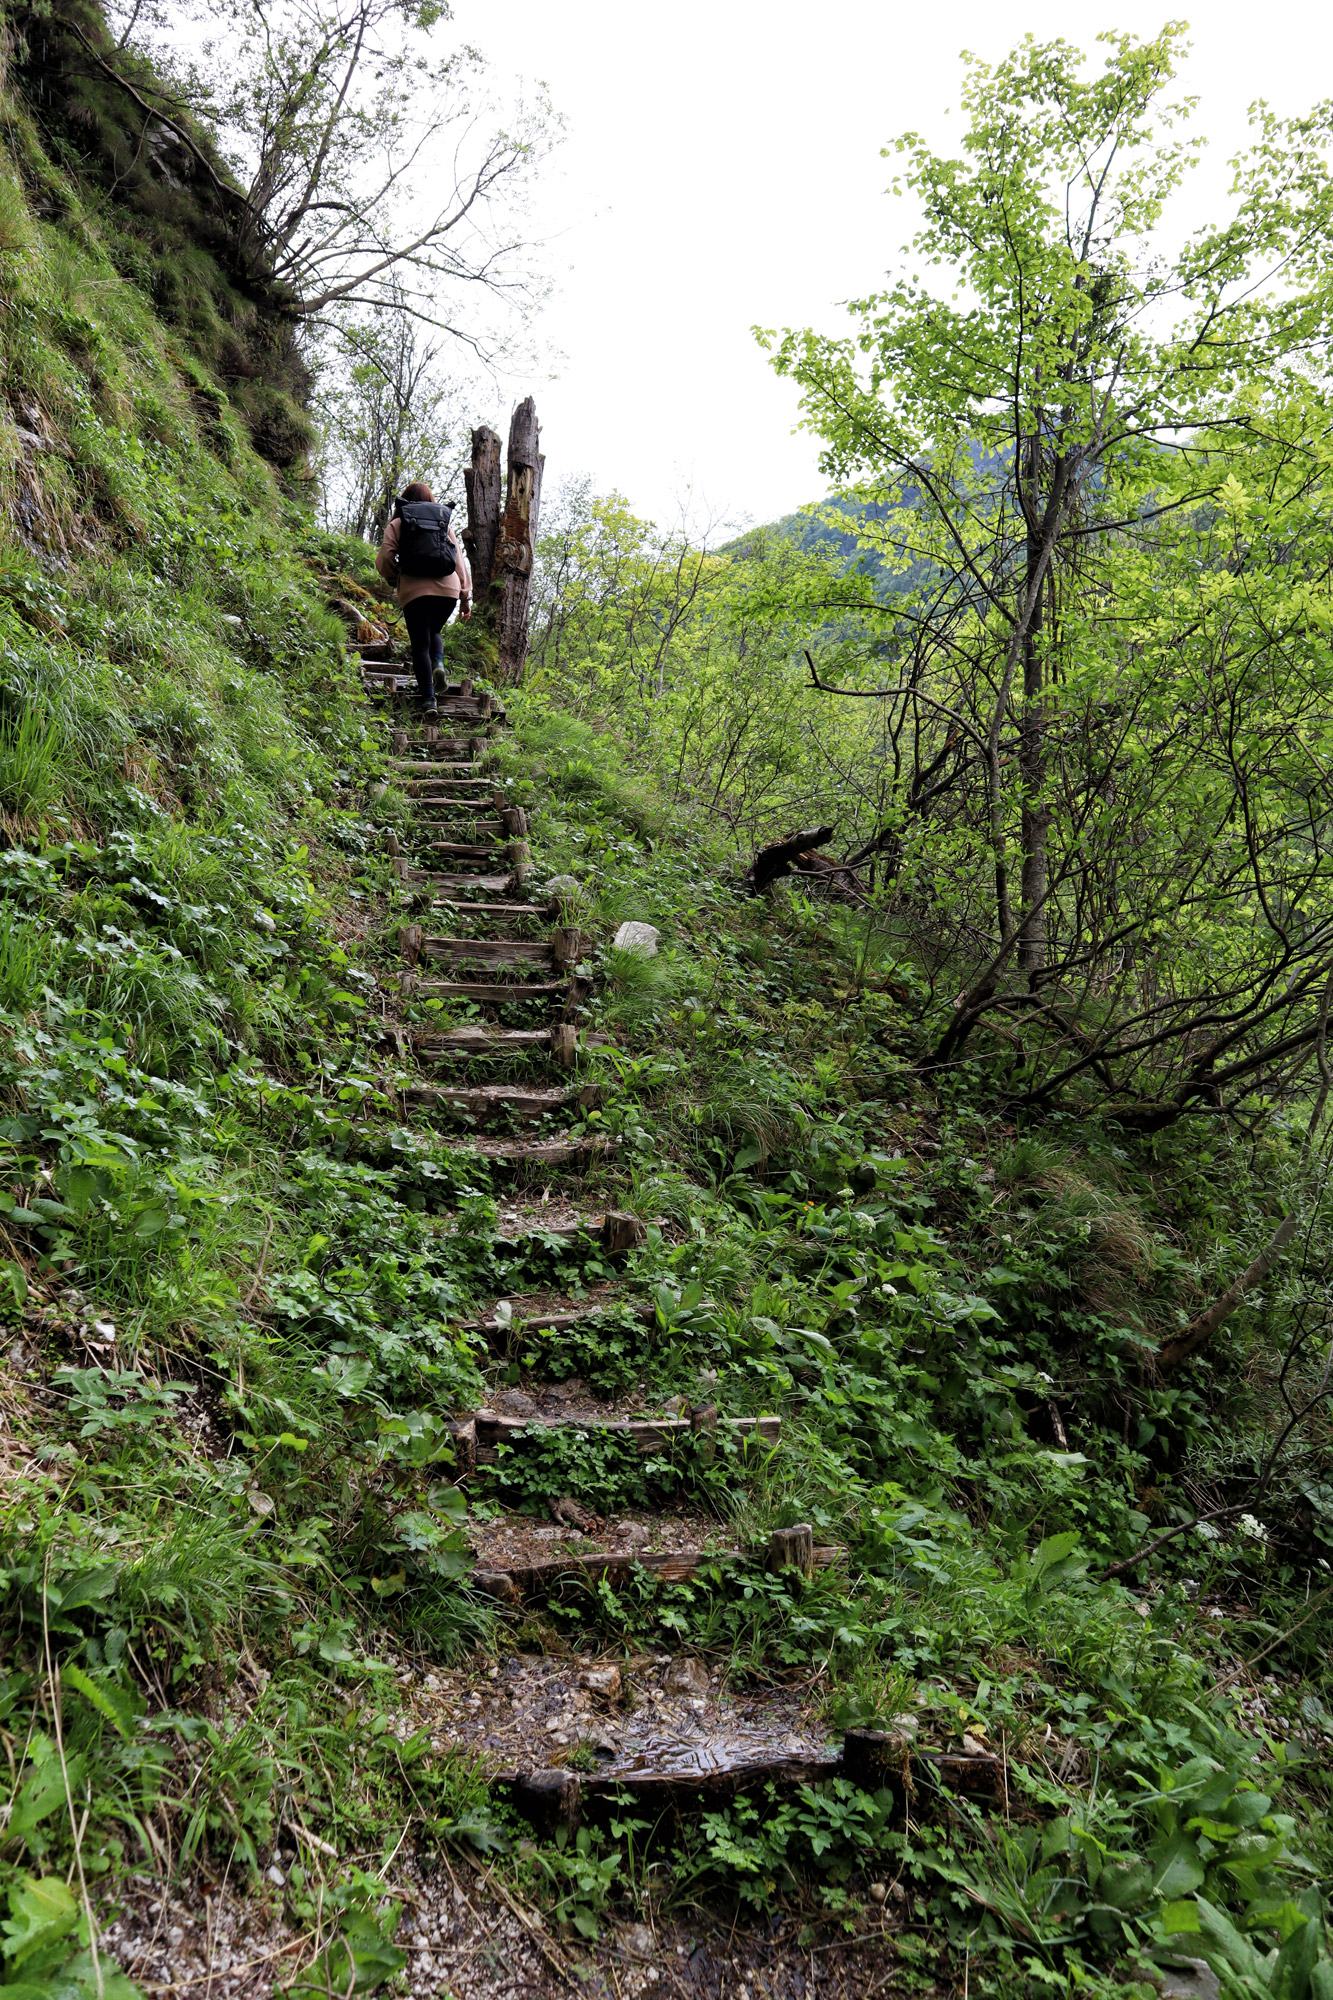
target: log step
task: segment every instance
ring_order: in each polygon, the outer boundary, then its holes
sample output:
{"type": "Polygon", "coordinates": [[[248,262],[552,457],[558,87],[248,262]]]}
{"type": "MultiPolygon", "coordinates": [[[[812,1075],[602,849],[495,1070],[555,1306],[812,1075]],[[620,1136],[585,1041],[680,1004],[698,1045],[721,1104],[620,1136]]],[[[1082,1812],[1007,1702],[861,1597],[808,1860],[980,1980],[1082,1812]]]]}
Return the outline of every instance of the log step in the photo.
{"type": "Polygon", "coordinates": [[[898,1738],[894,1762],[867,1768],[859,1739],[874,1732],[849,1731],[840,1752],[764,1754],[752,1728],[749,1741],[702,1743],[660,1753],[660,1768],[652,1768],[651,1753],[608,1758],[597,1773],[585,1775],[558,1767],[514,1769],[494,1774],[492,1782],[513,1808],[544,1834],[562,1828],[571,1835],[585,1819],[602,1820],[626,1791],[654,1817],[713,1808],[771,1785],[786,1787],[821,1783],[844,1776],[865,1790],[889,1789],[900,1817],[913,1796],[917,1812],[932,1795],[953,1793],[1002,1811],[1009,1805],[1004,1768],[998,1757],[912,1750],[898,1738]]]}
{"type": "Polygon", "coordinates": [[[432,1105],[481,1117],[507,1112],[516,1117],[534,1118],[561,1110],[572,1102],[589,1109],[596,1100],[596,1086],[583,1086],[577,1089],[529,1087],[496,1084],[460,1087],[425,1085],[410,1085],[404,1092],[405,1100],[414,1105],[432,1105]]]}
{"type": "Polygon", "coordinates": [[[603,1418],[585,1413],[555,1417],[536,1415],[528,1417],[510,1416],[496,1410],[482,1409],[475,1413],[477,1464],[493,1463],[499,1447],[520,1440],[525,1432],[576,1428],[621,1437],[647,1455],[678,1439],[704,1434],[712,1430],[771,1444],[780,1441],[782,1425],[781,1417],[721,1418],[713,1412],[711,1421],[697,1413],[694,1418],[666,1418],[655,1420],[603,1418]]]}
{"type": "MultiPolygon", "coordinates": [[[[465,914],[474,912],[484,913],[487,918],[509,918],[530,917],[549,920],[549,911],[544,905],[519,901],[491,901],[483,902],[458,898],[434,898],[433,907],[465,914]]],[[[470,876],[469,881],[478,879],[470,876]]]]}
{"type": "Polygon", "coordinates": [[[554,1031],[549,1029],[503,1029],[477,1024],[462,1027],[437,1036],[420,1036],[415,1039],[414,1046],[419,1059],[442,1054],[466,1055],[552,1045],[554,1031]]]}
{"type": "Polygon", "coordinates": [[[418,997],[467,999],[499,1003],[568,997],[570,983],[565,980],[546,982],[504,982],[456,981],[414,978],[410,973],[401,981],[401,990],[405,997],[410,994],[418,997]]]}
{"type": "Polygon", "coordinates": [[[613,1152],[620,1142],[614,1137],[599,1134],[585,1137],[568,1137],[544,1141],[476,1139],[468,1142],[478,1156],[495,1162],[516,1165],[569,1165],[585,1163],[613,1152]]]}
{"type": "Polygon", "coordinates": [[[628,1312],[645,1324],[656,1323],[656,1308],[652,1303],[639,1301],[616,1301],[609,1305],[558,1312],[526,1311],[516,1310],[509,1321],[502,1321],[491,1315],[471,1323],[471,1330],[489,1337],[526,1329],[539,1331],[560,1330],[583,1325],[596,1325],[608,1311],[628,1312]]]}
{"type": "MultiPolygon", "coordinates": [[[[696,1548],[665,1553],[636,1552],[632,1549],[568,1553],[526,1564],[474,1568],[471,1577],[472,1585],[493,1597],[512,1604],[543,1597],[562,1581],[626,1580],[637,1567],[664,1582],[688,1581],[703,1564],[745,1562],[748,1552],[738,1547],[721,1549],[696,1548]]],[[[814,1549],[814,1568],[832,1567],[842,1559],[846,1551],[839,1547],[821,1546],[814,1549]]]]}
{"type": "MultiPolygon", "coordinates": [[[[459,774],[469,774],[478,772],[481,768],[478,760],[474,760],[450,762],[440,760],[437,770],[459,774]]],[[[391,770],[402,771],[420,771],[420,761],[407,758],[393,757],[388,760],[388,766],[391,770]]]]}
{"type": "Polygon", "coordinates": [[[450,963],[470,961],[490,965],[550,965],[554,949],[548,940],[491,938],[457,938],[431,937],[421,940],[421,955],[437,962],[450,963]]]}
{"type": "MultiPolygon", "coordinates": [[[[411,886],[427,888],[453,888],[476,887],[487,894],[501,895],[513,885],[513,874],[494,875],[472,872],[440,873],[408,867],[400,878],[411,886]]],[[[483,901],[465,902],[456,905],[464,909],[487,910],[493,906],[483,901]]]]}

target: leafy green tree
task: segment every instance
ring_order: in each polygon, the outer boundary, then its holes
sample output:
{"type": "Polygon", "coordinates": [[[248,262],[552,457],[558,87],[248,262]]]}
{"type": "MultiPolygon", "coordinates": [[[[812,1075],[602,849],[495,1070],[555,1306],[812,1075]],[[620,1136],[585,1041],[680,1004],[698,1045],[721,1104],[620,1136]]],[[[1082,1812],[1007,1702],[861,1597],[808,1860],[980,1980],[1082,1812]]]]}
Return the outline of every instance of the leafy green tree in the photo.
{"type": "Polygon", "coordinates": [[[1232,213],[1170,248],[1165,216],[1199,144],[1177,134],[1192,106],[1165,100],[1183,30],[1172,23],[1152,42],[1109,34],[1098,73],[1066,42],[1026,42],[996,67],[970,66],[962,157],[941,158],[910,134],[896,146],[923,217],[911,267],[853,307],[854,335],[764,334],[778,370],[800,385],[804,422],[824,440],[823,468],[869,503],[862,536],[899,578],[889,593],[857,574],[810,597],[810,613],[856,610],[878,621],[890,682],[854,673],[851,691],[887,703],[905,767],[880,839],[885,850],[919,865],[903,899],[948,901],[959,994],[938,1054],[951,1058],[981,1020],[1004,1012],[1023,1026],[1022,1084],[1088,1073],[1117,1095],[1169,1093],[1215,1097],[1219,1064],[1244,1045],[1250,1087],[1323,1041],[1318,998],[1333,968],[1325,927],[1328,685],[1317,634],[1326,615],[1327,546],[1320,523],[1327,440],[1328,238],[1333,192],[1326,156],[1333,105],[1284,123],[1257,106],[1254,143],[1236,160],[1232,213]]]}

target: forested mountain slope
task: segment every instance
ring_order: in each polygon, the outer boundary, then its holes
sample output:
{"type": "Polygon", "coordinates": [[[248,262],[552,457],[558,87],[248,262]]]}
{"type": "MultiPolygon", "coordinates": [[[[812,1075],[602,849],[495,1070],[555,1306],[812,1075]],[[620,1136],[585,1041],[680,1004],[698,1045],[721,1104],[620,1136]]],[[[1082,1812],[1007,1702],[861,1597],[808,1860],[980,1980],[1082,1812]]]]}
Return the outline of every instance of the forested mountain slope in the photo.
{"type": "Polygon", "coordinates": [[[945,996],[855,903],[743,892],[748,844],[668,799],[627,732],[569,714],[554,669],[520,691],[489,687],[485,641],[454,633],[439,728],[412,727],[391,675],[400,638],[364,545],[317,536],[305,511],[303,376],[281,293],[229,259],[224,176],[197,133],[160,140],[133,111],[151,87],[87,12],[12,11],[0,171],[3,541],[0,551],[0,1313],[0,1744],[0,1997],[262,1992],[824,1994],[1233,1993],[1327,2000],[1330,1460],[1320,1372],[1297,1338],[1326,1217],[1306,1214],[1307,1275],[1255,1290],[1175,1367],[1164,1352],[1266,1245],[1301,1135],[1181,1121],[1149,1136],[1074,1105],[1024,1121],[981,1061],[929,1066],[945,996]]]}

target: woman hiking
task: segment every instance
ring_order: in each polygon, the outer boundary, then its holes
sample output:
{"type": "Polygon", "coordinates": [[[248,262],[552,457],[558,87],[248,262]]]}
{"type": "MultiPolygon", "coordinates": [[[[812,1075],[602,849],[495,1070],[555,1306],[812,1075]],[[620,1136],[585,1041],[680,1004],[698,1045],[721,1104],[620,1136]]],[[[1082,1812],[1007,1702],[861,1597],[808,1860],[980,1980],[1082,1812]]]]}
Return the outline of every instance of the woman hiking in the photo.
{"type": "Polygon", "coordinates": [[[439,505],[425,481],[408,483],[388,522],[376,560],[377,570],[386,581],[394,584],[408,632],[422,713],[428,718],[438,714],[433,674],[443,661],[442,630],[458,606],[461,621],[471,617],[471,575],[467,559],[450,526],[451,507],[439,505]]]}

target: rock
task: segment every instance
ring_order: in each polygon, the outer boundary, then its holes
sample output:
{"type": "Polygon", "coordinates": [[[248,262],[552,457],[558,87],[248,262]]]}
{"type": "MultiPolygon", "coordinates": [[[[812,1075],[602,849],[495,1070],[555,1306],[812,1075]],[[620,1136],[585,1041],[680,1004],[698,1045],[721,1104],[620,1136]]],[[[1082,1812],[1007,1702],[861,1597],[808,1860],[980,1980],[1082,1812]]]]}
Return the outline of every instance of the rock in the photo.
{"type": "Polygon", "coordinates": [[[702,1661],[694,1656],[684,1656],[673,1661],[665,1673],[663,1685],[667,1692],[691,1695],[706,1695],[709,1690],[709,1680],[707,1670],[702,1661]]]}
{"type": "Polygon", "coordinates": [[[564,1496],[550,1502],[549,1510],[553,1519],[560,1523],[573,1527],[586,1534],[592,1531],[597,1525],[597,1517],[571,1496],[564,1496]]]}
{"type": "Polygon", "coordinates": [[[571,1377],[564,1381],[550,1385],[548,1393],[551,1397],[559,1401],[573,1401],[588,1396],[587,1382],[578,1377],[571,1377]]]}
{"type": "Polygon", "coordinates": [[[656,955],[660,933],[658,929],[646,923],[635,921],[629,921],[622,924],[615,935],[613,942],[616,949],[647,958],[656,955]]]}
{"type": "Polygon", "coordinates": [[[1163,1964],[1139,1963],[1132,1968],[1134,1976],[1155,1988],[1165,2000],[1220,2000],[1220,1983],[1218,1977],[1204,1961],[1180,1957],[1163,1964]]]}
{"type": "Polygon", "coordinates": [[[892,1732],[904,1737],[913,1744],[917,1741],[920,1731],[920,1720],[915,1712],[907,1712],[891,1718],[890,1728],[892,1732]]]}
{"type": "Polygon", "coordinates": [[[620,1934],[620,1941],[623,1949],[640,1958],[651,1959],[656,1955],[656,1943],[653,1933],[645,1924],[628,1925],[620,1934]]]}
{"type": "Polygon", "coordinates": [[[887,1897],[888,1891],[885,1883],[876,1881],[868,1884],[868,1893],[872,1901],[878,1904],[884,1903],[887,1897]]]}
{"type": "Polygon", "coordinates": [[[543,891],[543,897],[548,907],[555,907],[560,905],[581,902],[584,895],[583,885],[571,875],[565,874],[555,876],[548,881],[543,891]]]}
{"type": "Polygon", "coordinates": [[[515,1389],[509,1389],[497,1393],[492,1400],[492,1406],[504,1414],[517,1417],[531,1416],[537,1414],[537,1402],[525,1392],[515,1389]]]}
{"type": "Polygon", "coordinates": [[[579,1675],[580,1685],[588,1691],[609,1701],[618,1699],[622,1689],[622,1677],[620,1668],[613,1664],[590,1667],[579,1675]]]}
{"type": "Polygon", "coordinates": [[[971,1733],[965,1732],[962,1737],[962,1748],[965,1755],[990,1755],[989,1746],[971,1733]]]}

